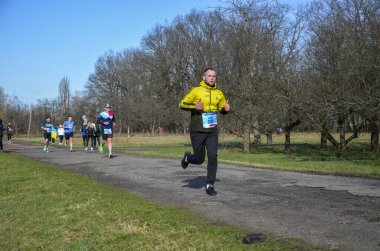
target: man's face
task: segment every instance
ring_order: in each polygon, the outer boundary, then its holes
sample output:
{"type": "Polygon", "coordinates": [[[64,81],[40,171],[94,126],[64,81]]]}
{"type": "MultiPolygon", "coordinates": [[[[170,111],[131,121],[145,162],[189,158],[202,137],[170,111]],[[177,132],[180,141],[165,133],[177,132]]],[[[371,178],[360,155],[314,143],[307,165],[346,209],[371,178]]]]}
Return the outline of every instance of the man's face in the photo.
{"type": "Polygon", "coordinates": [[[215,84],[216,80],[216,72],[212,70],[209,70],[204,74],[203,79],[207,85],[213,86],[215,84]]]}
{"type": "Polygon", "coordinates": [[[70,121],[72,121],[72,117],[68,117],[68,121],[72,122],[70,121]]]}
{"type": "Polygon", "coordinates": [[[47,118],[46,121],[49,122],[52,120],[49,118],[47,118]]]}

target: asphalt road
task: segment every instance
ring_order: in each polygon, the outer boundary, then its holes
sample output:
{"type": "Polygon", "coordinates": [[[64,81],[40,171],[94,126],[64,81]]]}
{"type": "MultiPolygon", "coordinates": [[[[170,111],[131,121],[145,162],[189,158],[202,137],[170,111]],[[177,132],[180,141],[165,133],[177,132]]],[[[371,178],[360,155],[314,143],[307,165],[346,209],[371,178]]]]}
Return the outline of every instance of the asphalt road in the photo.
{"type": "Polygon", "coordinates": [[[113,159],[108,159],[105,154],[77,149],[70,153],[67,148],[59,148],[51,147],[48,154],[43,153],[40,145],[17,141],[12,144],[4,145],[8,152],[21,154],[36,159],[56,164],[60,167],[84,174],[102,182],[111,183],[159,203],[173,205],[200,213],[204,217],[246,228],[255,232],[271,233],[279,237],[298,238],[310,243],[326,246],[333,249],[362,251],[380,250],[380,180],[334,176],[313,175],[242,167],[226,164],[219,164],[215,188],[219,195],[211,197],[206,194],[204,188],[206,169],[206,164],[199,166],[190,165],[186,170],[181,169],[180,160],[143,157],[117,154],[113,159]]]}

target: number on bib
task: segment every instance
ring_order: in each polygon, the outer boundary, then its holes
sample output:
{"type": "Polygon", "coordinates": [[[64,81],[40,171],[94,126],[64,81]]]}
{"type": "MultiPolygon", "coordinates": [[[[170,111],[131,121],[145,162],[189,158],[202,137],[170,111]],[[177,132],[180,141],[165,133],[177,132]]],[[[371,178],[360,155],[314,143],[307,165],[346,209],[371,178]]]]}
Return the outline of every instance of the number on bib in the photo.
{"type": "Polygon", "coordinates": [[[203,128],[212,128],[217,126],[217,113],[215,112],[211,112],[209,113],[204,113],[202,114],[202,118],[203,128]]]}

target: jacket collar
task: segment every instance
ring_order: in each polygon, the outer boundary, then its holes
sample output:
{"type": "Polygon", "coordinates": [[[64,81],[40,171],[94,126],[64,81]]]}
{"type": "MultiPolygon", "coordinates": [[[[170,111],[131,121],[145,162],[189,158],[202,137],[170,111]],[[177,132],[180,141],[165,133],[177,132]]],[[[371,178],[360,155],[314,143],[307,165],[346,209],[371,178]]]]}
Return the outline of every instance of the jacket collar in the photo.
{"type": "Polygon", "coordinates": [[[214,86],[209,86],[211,85],[206,84],[204,80],[203,79],[200,83],[200,86],[202,86],[208,89],[216,89],[216,84],[215,82],[214,86]]]}

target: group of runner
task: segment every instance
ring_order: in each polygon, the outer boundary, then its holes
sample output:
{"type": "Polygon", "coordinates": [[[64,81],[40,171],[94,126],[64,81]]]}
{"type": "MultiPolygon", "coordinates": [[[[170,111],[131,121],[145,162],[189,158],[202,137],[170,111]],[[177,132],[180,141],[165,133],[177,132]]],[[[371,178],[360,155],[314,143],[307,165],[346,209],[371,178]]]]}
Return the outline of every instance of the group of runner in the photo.
{"type": "Polygon", "coordinates": [[[81,132],[83,143],[83,149],[87,151],[88,150],[95,151],[93,150],[99,149],[95,146],[97,142],[100,147],[100,142],[101,130],[99,124],[98,124],[96,119],[93,119],[91,123],[84,114],[82,117],[83,121],[81,132]],[[90,142],[90,146],[89,148],[89,144],[90,142]]]}
{"type": "MultiPolygon", "coordinates": [[[[115,118],[114,114],[111,110],[111,107],[109,103],[105,104],[103,112],[100,113],[96,121],[97,124],[100,125],[100,129],[103,140],[103,143],[99,147],[99,152],[102,153],[104,152],[104,147],[107,142],[108,146],[108,157],[111,158],[112,156],[112,145],[113,131],[113,127],[115,123],[115,118]]],[[[57,131],[58,135],[60,138],[60,146],[62,144],[63,136],[65,139],[65,145],[69,147],[69,151],[73,153],[73,140],[75,129],[75,122],[70,114],[65,122],[61,125],[59,127],[57,131]]],[[[52,130],[54,130],[54,125],[51,121],[51,117],[47,116],[45,121],[41,124],[41,129],[43,130],[44,144],[43,152],[48,153],[49,151],[49,144],[52,140],[52,130]]],[[[91,128],[95,128],[96,124],[94,123],[88,123],[87,128],[89,132],[91,128]]],[[[91,143],[94,144],[93,140],[91,143]]]]}
{"type": "MultiPolygon", "coordinates": [[[[218,146],[218,113],[225,115],[231,111],[231,107],[221,90],[217,89],[216,84],[216,70],[212,68],[206,68],[203,72],[202,79],[198,86],[191,89],[183,98],[179,103],[179,107],[184,110],[191,112],[190,129],[190,136],[193,152],[185,152],[181,161],[181,165],[183,169],[187,168],[189,164],[201,165],[205,161],[206,153],[208,158],[206,182],[206,194],[213,196],[217,194],[214,187],[218,164],[217,158],[218,146]]],[[[109,158],[112,158],[112,148],[113,126],[115,122],[115,118],[110,105],[106,104],[103,112],[101,112],[97,120],[101,127],[103,142],[99,148],[99,152],[103,153],[103,146],[108,142],[109,158]]],[[[72,140],[75,127],[70,116],[67,121],[63,124],[66,139],[70,144],[70,151],[72,151],[72,140]]],[[[48,152],[48,142],[47,135],[51,126],[49,117],[43,127],[45,134],[45,146],[44,151],[48,152]]],[[[88,145],[88,141],[84,141],[85,150],[88,145]]],[[[91,123],[85,128],[91,127],[91,123]]]]}
{"type": "Polygon", "coordinates": [[[2,119],[0,119],[0,152],[3,152],[3,145],[2,140],[4,133],[4,131],[6,131],[8,142],[8,143],[12,143],[12,137],[14,130],[12,124],[10,123],[7,124],[7,127],[4,126],[2,122],[2,119]]]}

